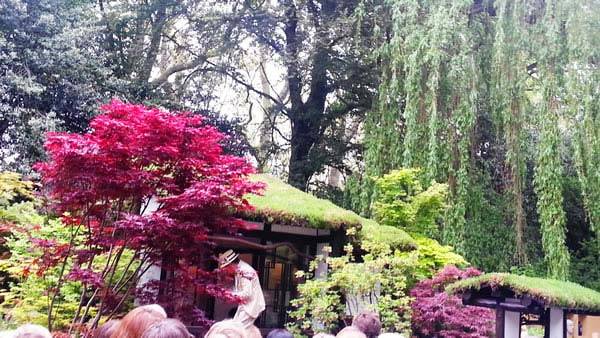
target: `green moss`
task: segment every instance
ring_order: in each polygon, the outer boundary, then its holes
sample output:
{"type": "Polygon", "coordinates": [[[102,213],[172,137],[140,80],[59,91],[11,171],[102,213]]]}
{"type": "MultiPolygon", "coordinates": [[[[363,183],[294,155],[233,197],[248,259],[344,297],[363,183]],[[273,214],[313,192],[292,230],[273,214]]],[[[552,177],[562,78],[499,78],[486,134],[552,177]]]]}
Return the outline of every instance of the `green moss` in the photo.
{"type": "Polygon", "coordinates": [[[416,248],[416,242],[404,231],[394,227],[380,225],[374,221],[362,217],[351,211],[342,208],[327,200],[321,199],[297,189],[272,176],[264,174],[259,174],[250,176],[250,180],[263,182],[267,184],[263,196],[253,195],[247,196],[248,202],[256,208],[253,212],[244,216],[253,220],[321,229],[358,228],[357,238],[363,242],[374,243],[388,245],[391,249],[410,250],[416,248]]]}
{"type": "Polygon", "coordinates": [[[362,218],[362,228],[358,234],[358,238],[362,243],[362,248],[370,252],[377,251],[381,251],[388,248],[394,251],[394,250],[407,251],[416,249],[417,245],[414,239],[406,232],[396,227],[381,225],[372,220],[362,218]],[[385,246],[387,248],[382,248],[381,246],[385,246]]]}
{"type": "Polygon", "coordinates": [[[247,196],[249,203],[255,207],[255,211],[247,215],[252,219],[274,223],[293,225],[321,229],[334,229],[345,227],[359,226],[362,221],[361,217],[357,215],[353,212],[342,208],[334,204],[330,201],[321,199],[293,187],[272,176],[264,174],[251,175],[251,181],[258,181],[266,183],[266,188],[262,196],[254,195],[247,196]]]}
{"type": "Polygon", "coordinates": [[[504,273],[491,273],[468,279],[451,284],[446,288],[446,292],[452,294],[458,294],[470,290],[479,290],[487,287],[496,288],[507,288],[519,295],[528,295],[533,299],[547,306],[554,306],[564,308],[588,311],[600,311],[600,293],[575,283],[541,278],[523,276],[504,273]]]}

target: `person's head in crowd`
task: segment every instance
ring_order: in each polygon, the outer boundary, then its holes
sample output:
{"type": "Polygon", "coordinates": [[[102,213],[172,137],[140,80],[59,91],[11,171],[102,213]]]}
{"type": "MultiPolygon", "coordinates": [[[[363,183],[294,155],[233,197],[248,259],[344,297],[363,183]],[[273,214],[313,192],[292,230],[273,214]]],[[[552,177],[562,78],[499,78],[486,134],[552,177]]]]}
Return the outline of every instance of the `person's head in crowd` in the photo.
{"type": "Polygon", "coordinates": [[[31,324],[26,324],[16,329],[14,337],[17,338],[53,338],[49,331],[45,328],[39,325],[31,324]]]}
{"type": "Polygon", "coordinates": [[[110,338],[117,328],[119,326],[120,320],[113,319],[106,322],[96,329],[93,336],[95,338],[110,338]]]}
{"type": "Polygon", "coordinates": [[[255,325],[251,325],[251,326],[246,328],[245,330],[246,332],[247,338],[262,338],[262,335],[260,331],[255,325]]]}
{"type": "Polygon", "coordinates": [[[183,323],[178,320],[174,319],[166,319],[152,325],[142,334],[141,338],[194,338],[188,331],[183,323]]]}
{"type": "Polygon", "coordinates": [[[348,326],[341,330],[336,336],[338,338],[367,338],[367,336],[361,331],[357,328],[353,326],[348,326]]]}
{"type": "Polygon", "coordinates": [[[352,324],[353,327],[355,327],[365,334],[369,338],[375,338],[380,334],[381,330],[381,324],[378,313],[373,312],[362,312],[354,317],[352,324]]]}
{"type": "Polygon", "coordinates": [[[0,331],[0,338],[15,338],[16,332],[13,330],[8,330],[4,331],[0,331]]]}
{"type": "Polygon", "coordinates": [[[288,331],[284,329],[275,329],[273,330],[272,330],[268,333],[267,338],[293,338],[293,334],[292,334],[288,331]]]}
{"type": "Polygon", "coordinates": [[[378,336],[378,338],[404,338],[404,336],[402,334],[398,333],[383,333],[378,336]]]}
{"type": "Polygon", "coordinates": [[[117,328],[112,334],[110,338],[140,338],[144,331],[150,327],[150,326],[167,318],[166,314],[164,312],[164,308],[161,312],[155,305],[149,305],[136,308],[132,310],[122,319],[117,328]]]}
{"type": "Polygon", "coordinates": [[[317,334],[312,337],[315,338],[335,338],[335,336],[330,334],[324,333],[317,333],[317,334]]]}
{"type": "Polygon", "coordinates": [[[208,332],[203,336],[206,338],[248,338],[246,331],[242,323],[234,320],[223,320],[212,325],[208,332]]]}
{"type": "Polygon", "coordinates": [[[160,314],[164,316],[165,318],[168,317],[166,312],[164,308],[161,305],[157,304],[150,304],[142,306],[143,307],[150,310],[155,311],[160,314]]]}

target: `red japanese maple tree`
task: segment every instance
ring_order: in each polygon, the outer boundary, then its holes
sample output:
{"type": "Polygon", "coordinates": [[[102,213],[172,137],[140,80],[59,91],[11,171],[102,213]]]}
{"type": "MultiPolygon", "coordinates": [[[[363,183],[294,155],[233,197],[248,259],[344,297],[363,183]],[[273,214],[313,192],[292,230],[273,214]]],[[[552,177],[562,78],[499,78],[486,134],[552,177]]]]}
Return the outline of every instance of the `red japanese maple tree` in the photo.
{"type": "MultiPolygon", "coordinates": [[[[235,235],[246,224],[232,215],[251,209],[243,195],[260,191],[262,184],[250,182],[246,176],[255,170],[245,159],[224,154],[220,144],[225,137],[215,128],[204,124],[201,117],[187,113],[175,113],[139,105],[127,104],[116,100],[100,108],[105,112],[90,122],[91,131],[85,134],[49,133],[45,145],[49,160],[36,165],[52,208],[72,230],[72,239],[69,245],[56,246],[46,241],[35,243],[45,251],[39,262],[39,273],[50,267],[73,262],[72,267],[61,273],[60,279],[81,281],[83,285],[82,302],[73,323],[83,323],[92,304],[99,310],[91,324],[96,326],[101,315],[112,315],[118,312],[136,290],[140,276],[153,265],[158,265],[169,278],[164,282],[154,281],[145,287],[159,287],[159,300],[172,311],[183,310],[189,315],[193,312],[184,298],[195,293],[235,300],[227,290],[218,285],[218,274],[207,267],[214,256],[214,247],[209,235],[235,235]],[[100,270],[93,262],[98,255],[105,257],[106,263],[100,270]],[[125,250],[135,253],[128,263],[121,262],[125,250]],[[114,271],[123,264],[127,269],[118,279],[114,271]],[[145,211],[151,203],[157,208],[151,213],[145,211]],[[77,238],[84,238],[83,243],[74,244],[77,238]]],[[[137,289],[140,296],[158,294],[137,289]]]]}
{"type": "Polygon", "coordinates": [[[479,275],[482,273],[472,267],[462,271],[454,266],[447,266],[434,277],[420,282],[411,290],[411,295],[414,299],[411,304],[412,312],[412,324],[414,333],[419,337],[467,338],[479,338],[492,337],[495,323],[494,311],[478,307],[463,305],[460,297],[448,295],[444,290],[446,286],[458,280],[479,275]]]}

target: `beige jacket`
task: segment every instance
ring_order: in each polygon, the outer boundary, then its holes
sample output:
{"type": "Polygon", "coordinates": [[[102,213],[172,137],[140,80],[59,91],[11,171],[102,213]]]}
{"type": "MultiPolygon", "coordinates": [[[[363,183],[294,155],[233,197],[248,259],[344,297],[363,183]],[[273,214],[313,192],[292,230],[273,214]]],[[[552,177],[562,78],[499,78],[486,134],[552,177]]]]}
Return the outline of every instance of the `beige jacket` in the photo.
{"type": "Polygon", "coordinates": [[[234,294],[242,298],[243,303],[238,306],[237,312],[243,311],[250,316],[256,319],[265,308],[265,301],[263,293],[257,273],[250,265],[240,260],[235,278],[235,283],[234,294]]]}

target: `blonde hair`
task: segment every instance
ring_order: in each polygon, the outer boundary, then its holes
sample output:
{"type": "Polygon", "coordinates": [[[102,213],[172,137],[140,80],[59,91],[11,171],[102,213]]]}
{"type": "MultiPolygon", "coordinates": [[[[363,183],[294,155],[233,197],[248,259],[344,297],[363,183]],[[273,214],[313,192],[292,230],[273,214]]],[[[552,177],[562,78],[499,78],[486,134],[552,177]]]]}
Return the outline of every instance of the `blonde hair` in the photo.
{"type": "Polygon", "coordinates": [[[348,326],[341,330],[336,336],[338,338],[367,338],[367,336],[357,328],[352,326],[348,326]]]}
{"type": "Polygon", "coordinates": [[[39,325],[33,324],[26,324],[16,329],[14,337],[17,338],[52,338],[51,334],[46,328],[39,325]]]}
{"type": "Polygon", "coordinates": [[[334,338],[335,336],[330,334],[324,333],[318,333],[314,335],[313,338],[334,338]]]}
{"type": "Polygon", "coordinates": [[[238,321],[232,320],[223,320],[212,325],[208,332],[205,334],[204,338],[249,338],[245,330],[243,324],[238,321]]]}
{"type": "Polygon", "coordinates": [[[163,308],[162,307],[158,308],[156,304],[138,307],[132,310],[122,319],[116,330],[112,333],[111,338],[139,338],[150,326],[167,318],[163,308]]]}
{"type": "Polygon", "coordinates": [[[120,320],[113,319],[106,322],[97,328],[94,332],[93,337],[96,338],[110,338],[111,336],[116,330],[119,326],[120,322],[120,320]]]}

